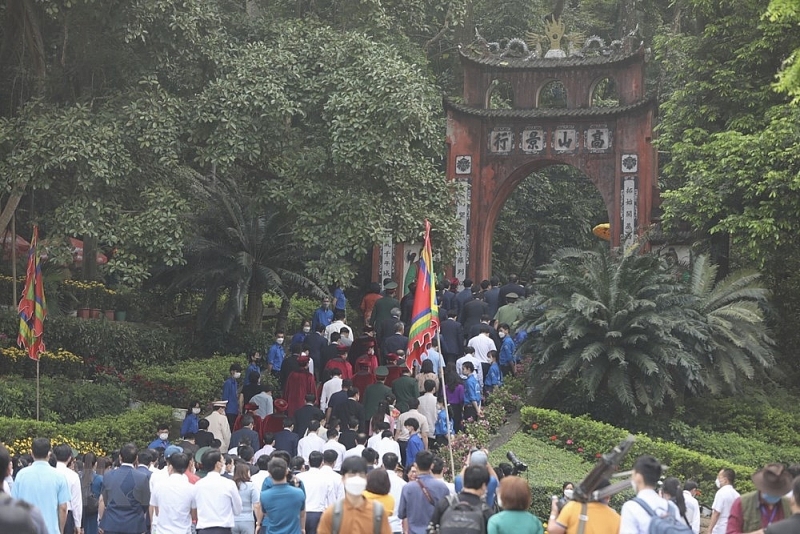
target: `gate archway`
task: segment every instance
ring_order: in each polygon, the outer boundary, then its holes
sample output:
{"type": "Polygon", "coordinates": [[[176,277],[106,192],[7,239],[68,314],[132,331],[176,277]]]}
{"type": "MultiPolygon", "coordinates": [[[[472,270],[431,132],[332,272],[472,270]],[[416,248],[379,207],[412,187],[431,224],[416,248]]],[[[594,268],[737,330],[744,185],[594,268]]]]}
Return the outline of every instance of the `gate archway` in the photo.
{"type": "Polygon", "coordinates": [[[610,47],[598,46],[596,38],[581,50],[572,49],[570,57],[559,49],[551,49],[543,58],[526,46],[502,50],[481,42],[461,49],[461,59],[464,70],[463,103],[444,100],[447,117],[447,176],[457,186],[458,214],[462,224],[462,234],[454,270],[457,278],[485,279],[491,275],[491,248],[495,222],[506,200],[520,182],[532,172],[554,164],[570,165],[582,171],[597,188],[605,203],[611,226],[611,245],[616,246],[640,233],[650,225],[652,209],[657,196],[657,154],[652,143],[656,104],[644,95],[645,48],[632,37],[610,47]],[[497,83],[507,84],[513,91],[512,109],[490,109],[486,96],[497,83]],[[601,107],[591,105],[597,84],[609,79],[616,85],[618,105],[601,107]],[[543,108],[542,90],[557,87],[553,82],[560,82],[567,107],[543,108]]]}

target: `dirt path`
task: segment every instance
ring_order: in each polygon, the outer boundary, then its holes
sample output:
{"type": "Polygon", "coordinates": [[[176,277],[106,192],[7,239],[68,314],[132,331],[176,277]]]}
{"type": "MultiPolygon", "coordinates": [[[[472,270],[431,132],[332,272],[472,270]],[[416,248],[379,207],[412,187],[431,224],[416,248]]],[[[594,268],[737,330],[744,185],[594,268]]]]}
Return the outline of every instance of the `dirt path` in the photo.
{"type": "Polygon", "coordinates": [[[517,411],[509,416],[507,421],[497,432],[490,442],[487,448],[491,451],[503,446],[503,445],[509,441],[514,434],[521,430],[522,426],[521,415],[519,411],[517,411]]]}

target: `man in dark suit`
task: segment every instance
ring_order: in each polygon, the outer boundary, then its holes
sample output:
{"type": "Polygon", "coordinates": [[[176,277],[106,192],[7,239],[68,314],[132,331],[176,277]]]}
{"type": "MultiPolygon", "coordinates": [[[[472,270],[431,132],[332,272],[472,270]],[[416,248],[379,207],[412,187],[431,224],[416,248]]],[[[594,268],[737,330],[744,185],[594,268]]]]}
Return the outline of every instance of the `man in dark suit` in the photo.
{"type": "Polygon", "coordinates": [[[490,323],[492,319],[489,315],[485,315],[480,318],[480,323],[472,326],[467,333],[467,341],[480,334],[480,330],[483,325],[488,326],[489,330],[489,337],[495,342],[495,346],[499,348],[502,344],[502,341],[499,336],[497,329],[493,327],[490,323]]]}
{"type": "Polygon", "coordinates": [[[484,300],[486,303],[488,308],[487,313],[490,317],[494,317],[500,305],[499,294],[499,280],[495,277],[491,277],[490,282],[490,287],[484,293],[484,300]]]}
{"type": "Polygon", "coordinates": [[[322,361],[322,354],[323,350],[328,344],[328,343],[323,334],[325,330],[325,326],[321,324],[317,326],[317,330],[306,337],[304,345],[308,350],[309,356],[314,363],[315,377],[319,380],[321,376],[321,372],[324,367],[324,363],[322,361]]]}
{"type": "Polygon", "coordinates": [[[448,311],[448,319],[440,324],[440,345],[444,358],[447,363],[455,362],[462,355],[464,343],[464,330],[461,324],[456,319],[457,313],[455,309],[448,311]]]}
{"type": "Polygon", "coordinates": [[[366,426],[365,413],[363,405],[359,401],[359,392],[355,387],[351,387],[347,393],[348,398],[347,401],[339,404],[333,409],[332,416],[338,419],[342,427],[348,424],[351,418],[355,418],[359,424],[358,428],[360,432],[365,432],[366,426]]]}
{"type": "Polygon", "coordinates": [[[242,427],[231,435],[229,446],[232,449],[237,447],[244,442],[246,442],[256,450],[260,449],[260,441],[259,434],[254,429],[254,419],[252,415],[247,413],[240,418],[242,427]]]}
{"type": "Polygon", "coordinates": [[[472,326],[477,325],[480,321],[482,316],[487,314],[488,307],[482,299],[482,295],[479,293],[473,293],[473,299],[465,303],[461,309],[458,320],[465,331],[469,332],[472,326]]]}
{"type": "Polygon", "coordinates": [[[121,466],[117,469],[105,472],[101,493],[101,499],[99,507],[99,526],[105,534],[140,534],[147,530],[147,519],[144,511],[149,508],[150,498],[149,481],[147,476],[135,469],[138,450],[135,444],[130,443],[123,446],[120,451],[121,466]]]}
{"type": "Polygon", "coordinates": [[[384,340],[382,348],[382,354],[397,353],[398,350],[406,350],[408,343],[408,337],[404,336],[405,326],[403,322],[398,322],[395,326],[394,334],[390,335],[384,340]]]}
{"type": "Polygon", "coordinates": [[[276,450],[281,450],[289,453],[290,457],[293,457],[297,455],[297,449],[299,438],[293,431],[294,424],[292,418],[286,417],[283,423],[284,429],[274,435],[274,446],[276,450]]]}
{"type": "Polygon", "coordinates": [[[313,405],[316,400],[316,395],[310,393],[305,395],[305,405],[296,410],[294,416],[294,431],[300,438],[305,437],[306,432],[310,423],[312,420],[323,421],[326,415],[317,407],[313,405]]]}
{"type": "Polygon", "coordinates": [[[498,303],[501,305],[506,303],[506,296],[510,293],[516,293],[519,298],[525,298],[526,294],[526,291],[524,287],[518,283],[518,279],[516,274],[510,274],[507,283],[499,288],[499,298],[498,303]]]}
{"type": "Polygon", "coordinates": [[[474,282],[470,279],[465,279],[463,282],[464,289],[456,294],[455,299],[456,307],[460,315],[464,305],[468,302],[473,299],[472,286],[474,282]]]}
{"type": "MultiPolygon", "coordinates": [[[[329,361],[338,357],[339,355],[339,340],[341,335],[337,331],[330,334],[330,344],[322,348],[321,355],[321,369],[323,370],[329,361]]],[[[324,372],[321,371],[321,375],[324,382],[330,377],[326,377],[324,372]]],[[[316,361],[315,363],[315,373],[316,371],[316,361]]]]}

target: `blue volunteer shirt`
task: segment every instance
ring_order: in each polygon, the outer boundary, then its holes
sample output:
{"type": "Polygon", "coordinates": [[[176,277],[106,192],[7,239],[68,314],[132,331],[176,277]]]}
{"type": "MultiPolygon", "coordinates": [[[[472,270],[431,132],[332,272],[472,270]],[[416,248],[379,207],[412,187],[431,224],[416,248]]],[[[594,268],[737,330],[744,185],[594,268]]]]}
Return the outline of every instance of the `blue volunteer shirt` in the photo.
{"type": "Polygon", "coordinates": [[[222,398],[227,401],[226,409],[226,413],[231,414],[239,414],[238,395],[238,384],[235,378],[231,376],[225,382],[223,387],[222,398]]]}
{"type": "Polygon", "coordinates": [[[416,457],[418,453],[424,450],[424,444],[421,438],[418,433],[410,436],[407,443],[406,456],[406,461],[405,466],[407,470],[410,469],[411,465],[415,462],[416,457]]]}
{"type": "Polygon", "coordinates": [[[317,331],[317,326],[321,324],[322,326],[326,327],[330,325],[333,320],[333,310],[327,309],[320,307],[314,313],[312,317],[312,331],[317,331]]]}
{"type": "Polygon", "coordinates": [[[506,335],[503,339],[499,355],[499,361],[500,365],[513,365],[516,361],[515,353],[516,347],[514,342],[510,336],[506,335]]]}
{"type": "Polygon", "coordinates": [[[490,367],[486,377],[485,376],[484,382],[485,386],[495,387],[496,386],[503,386],[502,374],[499,366],[497,362],[493,362],[490,367]]]}
{"type": "Polygon", "coordinates": [[[270,348],[267,355],[267,361],[271,364],[274,371],[280,371],[282,366],[283,361],[285,356],[285,352],[283,346],[275,342],[270,348]]]}
{"type": "Polygon", "coordinates": [[[480,407],[481,399],[481,386],[473,372],[467,379],[465,384],[464,403],[466,405],[470,405],[474,400],[480,407]]]}
{"type": "Polygon", "coordinates": [[[346,306],[347,300],[343,291],[339,286],[334,290],[333,297],[336,301],[335,308],[337,310],[346,310],[346,306]]]}

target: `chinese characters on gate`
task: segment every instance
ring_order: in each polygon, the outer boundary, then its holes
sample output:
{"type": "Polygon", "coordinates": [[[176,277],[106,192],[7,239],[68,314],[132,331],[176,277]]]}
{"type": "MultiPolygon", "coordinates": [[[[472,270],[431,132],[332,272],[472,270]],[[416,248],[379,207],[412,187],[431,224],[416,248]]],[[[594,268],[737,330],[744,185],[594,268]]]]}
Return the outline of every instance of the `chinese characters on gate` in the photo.
{"type": "Polygon", "coordinates": [[[499,155],[508,155],[513,153],[517,150],[525,154],[542,154],[548,149],[559,154],[569,154],[576,153],[582,150],[592,153],[603,153],[610,152],[612,148],[612,132],[608,125],[604,124],[590,126],[582,131],[574,125],[560,125],[549,131],[541,126],[531,126],[525,127],[518,131],[509,127],[497,127],[492,129],[489,134],[489,153],[499,155]]]}

